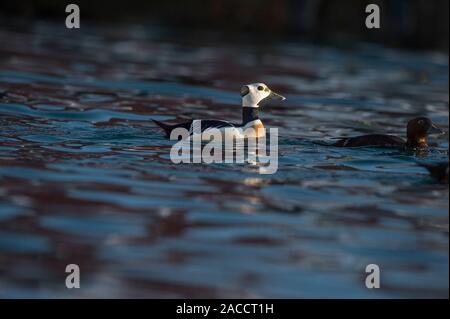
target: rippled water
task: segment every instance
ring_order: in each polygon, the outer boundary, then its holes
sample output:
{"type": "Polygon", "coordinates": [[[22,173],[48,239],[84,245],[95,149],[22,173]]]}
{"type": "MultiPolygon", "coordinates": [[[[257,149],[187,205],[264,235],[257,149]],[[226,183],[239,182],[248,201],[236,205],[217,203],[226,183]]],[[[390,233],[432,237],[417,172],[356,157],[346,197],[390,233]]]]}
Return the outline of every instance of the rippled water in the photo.
{"type": "Polygon", "coordinates": [[[170,34],[162,30],[132,26],[106,29],[84,27],[81,31],[64,31],[61,26],[39,24],[30,31],[18,31],[13,28],[0,28],[0,151],[0,297],[9,297],[338,297],[448,297],[449,269],[448,185],[437,184],[417,163],[448,160],[448,135],[430,138],[435,148],[426,154],[387,149],[343,149],[318,145],[314,141],[329,141],[333,138],[371,132],[387,132],[404,136],[406,120],[419,115],[427,115],[442,127],[448,129],[448,55],[436,53],[409,53],[363,44],[349,51],[300,43],[280,42],[268,45],[225,42],[197,35],[170,34]],[[260,80],[287,97],[287,101],[264,106],[260,113],[266,127],[279,127],[279,169],[275,175],[260,175],[254,165],[213,164],[172,164],[169,158],[171,144],[149,119],[180,120],[195,117],[240,120],[240,85],[260,80]],[[365,265],[372,263],[380,265],[382,290],[365,289],[365,265]],[[81,289],[65,289],[65,265],[75,263],[81,267],[81,289]]]}

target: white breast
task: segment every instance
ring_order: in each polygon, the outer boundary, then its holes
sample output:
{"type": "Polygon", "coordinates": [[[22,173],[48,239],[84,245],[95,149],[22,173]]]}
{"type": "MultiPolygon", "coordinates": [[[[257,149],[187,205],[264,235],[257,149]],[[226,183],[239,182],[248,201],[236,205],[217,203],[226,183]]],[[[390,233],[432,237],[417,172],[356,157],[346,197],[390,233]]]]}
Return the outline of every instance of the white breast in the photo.
{"type": "Polygon", "coordinates": [[[264,126],[261,120],[257,119],[248,123],[244,126],[245,137],[263,137],[266,135],[264,126]]]}
{"type": "Polygon", "coordinates": [[[217,128],[212,127],[205,130],[202,133],[200,129],[200,124],[195,121],[191,127],[189,140],[198,138],[206,142],[211,141],[212,139],[211,135],[220,132],[222,140],[235,138],[240,139],[248,138],[263,137],[265,136],[265,129],[261,121],[262,120],[257,119],[248,123],[242,127],[238,127],[232,126],[217,128]]]}
{"type": "Polygon", "coordinates": [[[212,129],[214,128],[209,128],[207,129],[203,132],[201,137],[202,141],[209,141],[212,139],[210,135],[211,134],[212,135],[214,131],[215,132],[219,131],[221,135],[222,141],[225,141],[225,139],[231,139],[233,138],[242,139],[245,137],[243,133],[243,129],[242,128],[234,127],[227,127],[223,128],[218,128],[212,129]]]}

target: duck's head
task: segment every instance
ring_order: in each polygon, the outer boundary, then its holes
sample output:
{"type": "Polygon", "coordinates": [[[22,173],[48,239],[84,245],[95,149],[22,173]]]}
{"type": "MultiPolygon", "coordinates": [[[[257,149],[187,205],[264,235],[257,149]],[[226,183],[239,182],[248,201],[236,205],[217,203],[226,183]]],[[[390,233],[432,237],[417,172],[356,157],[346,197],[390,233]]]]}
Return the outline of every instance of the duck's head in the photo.
{"type": "Polygon", "coordinates": [[[432,121],[432,120],[426,117],[418,117],[420,118],[415,118],[409,121],[407,125],[407,133],[408,143],[411,144],[421,146],[427,146],[427,136],[433,134],[444,134],[445,132],[435,124],[432,121]]]}
{"type": "Polygon", "coordinates": [[[242,107],[253,107],[258,108],[263,100],[269,99],[284,100],[286,98],[272,91],[266,84],[262,83],[254,83],[252,84],[248,84],[243,86],[240,91],[242,99],[242,107]]]}

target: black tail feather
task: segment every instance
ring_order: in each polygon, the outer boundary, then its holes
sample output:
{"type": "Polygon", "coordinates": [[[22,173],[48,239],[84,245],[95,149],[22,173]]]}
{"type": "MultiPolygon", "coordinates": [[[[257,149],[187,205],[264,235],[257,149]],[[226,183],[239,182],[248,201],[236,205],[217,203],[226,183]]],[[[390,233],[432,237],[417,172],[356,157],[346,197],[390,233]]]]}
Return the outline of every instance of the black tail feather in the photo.
{"type": "Polygon", "coordinates": [[[170,138],[171,133],[173,129],[178,128],[183,128],[189,131],[192,123],[192,120],[185,122],[174,124],[173,125],[164,123],[153,119],[151,120],[154,122],[160,127],[164,130],[166,137],[170,138]]]}
{"type": "Polygon", "coordinates": [[[170,137],[170,134],[173,128],[173,125],[170,125],[153,119],[151,120],[161,128],[163,129],[166,136],[166,137],[170,137]]]}

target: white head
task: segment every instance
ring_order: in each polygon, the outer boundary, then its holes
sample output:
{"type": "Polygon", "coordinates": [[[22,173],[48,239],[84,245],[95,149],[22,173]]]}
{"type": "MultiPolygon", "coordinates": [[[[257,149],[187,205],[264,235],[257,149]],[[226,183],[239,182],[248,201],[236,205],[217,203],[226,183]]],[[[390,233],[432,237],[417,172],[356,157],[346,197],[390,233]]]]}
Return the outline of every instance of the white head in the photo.
{"type": "Polygon", "coordinates": [[[245,85],[241,88],[242,106],[245,107],[253,107],[258,108],[260,102],[266,99],[270,99],[285,100],[285,97],[278,94],[269,89],[267,85],[263,83],[255,83],[251,84],[245,85]]]}

